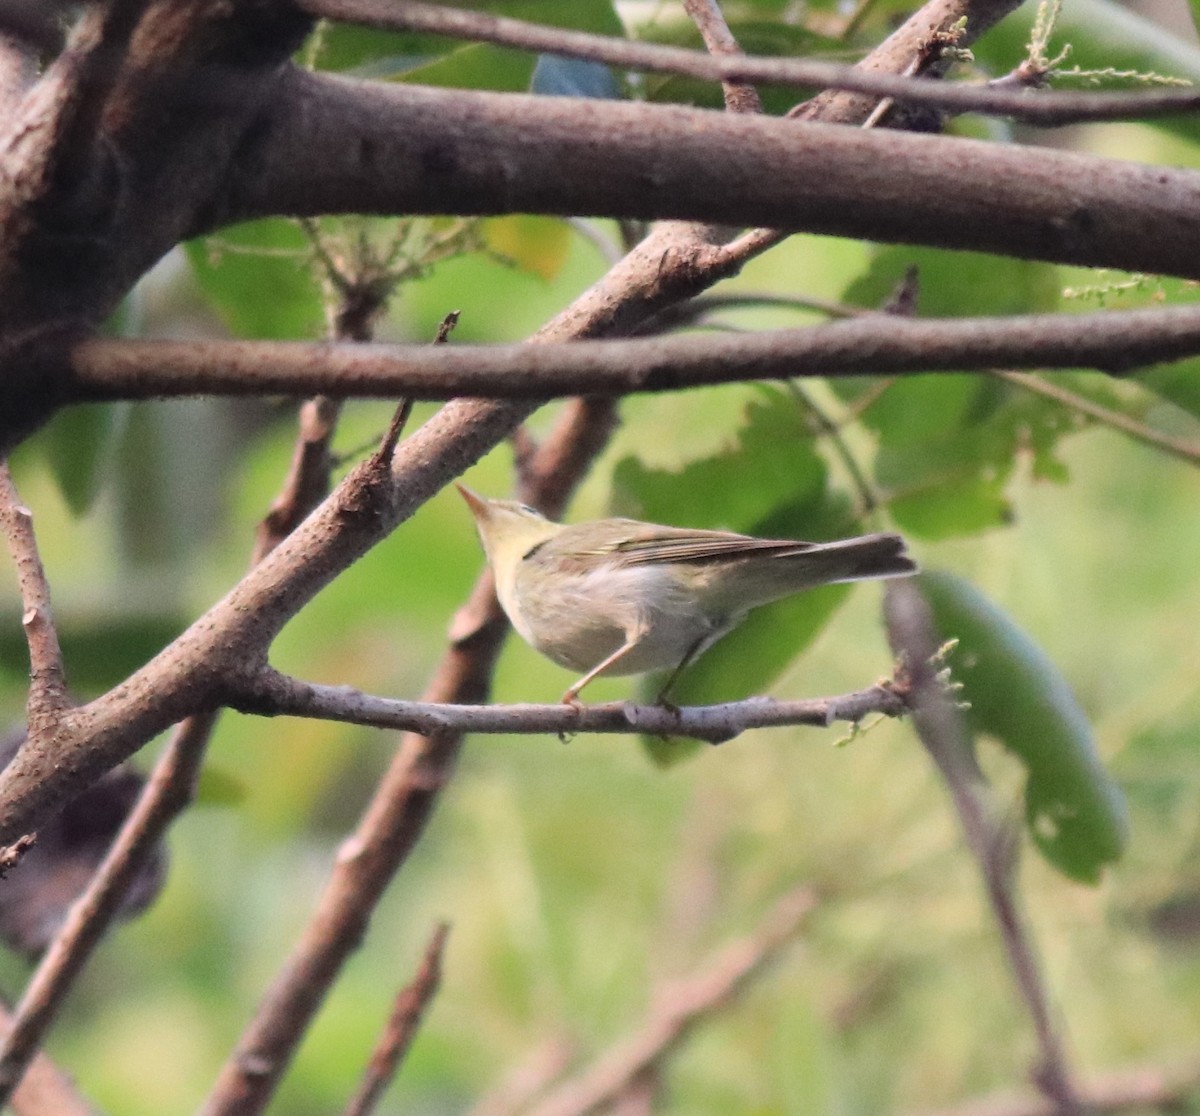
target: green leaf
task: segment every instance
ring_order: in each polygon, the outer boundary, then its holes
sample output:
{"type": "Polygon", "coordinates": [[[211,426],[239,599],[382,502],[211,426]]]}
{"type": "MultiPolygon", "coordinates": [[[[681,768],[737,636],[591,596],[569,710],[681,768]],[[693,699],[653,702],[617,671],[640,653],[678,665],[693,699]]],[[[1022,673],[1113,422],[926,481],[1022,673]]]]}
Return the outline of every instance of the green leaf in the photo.
{"type": "Polygon", "coordinates": [[[760,400],[746,405],[743,424],[733,441],[715,455],[693,461],[678,471],[647,469],[633,456],[620,461],[613,472],[613,513],[681,526],[749,531],[784,504],[812,505],[820,499],[826,484],[826,467],[813,448],[800,406],[791,395],[775,387],[763,387],[760,400]]]}
{"type": "Polygon", "coordinates": [[[1200,359],[1192,359],[1154,367],[1138,375],[1136,379],[1152,392],[1195,417],[1200,419],[1200,359]]]}
{"type": "Polygon", "coordinates": [[[919,287],[918,310],[921,317],[990,314],[1000,315],[1054,310],[1060,303],[1060,290],[1054,269],[1043,263],[970,252],[960,252],[901,245],[877,249],[867,272],[848,286],[843,301],[870,309],[879,309],[903,280],[909,268],[916,267],[919,287]]]}
{"type": "Polygon", "coordinates": [[[76,516],[81,516],[90,509],[102,487],[113,434],[118,429],[124,408],[120,405],[96,404],[70,407],[59,411],[39,435],[38,442],[67,505],[76,516]]]}
{"type": "Polygon", "coordinates": [[[944,572],[925,572],[918,582],[934,613],[939,632],[945,638],[959,640],[951,661],[953,679],[962,685],[961,698],[970,705],[964,714],[972,730],[995,737],[1024,764],[1027,774],[1025,793],[1026,821],[1035,844],[1050,863],[1073,879],[1095,884],[1104,865],[1119,859],[1127,840],[1127,814],[1123,794],[1101,764],[1088,720],[1060,673],[1042,650],[999,608],[965,580],[944,572]]]}
{"type": "Polygon", "coordinates": [[[536,56],[526,52],[484,44],[472,44],[460,47],[429,63],[405,69],[395,76],[402,81],[432,86],[505,92],[521,92],[529,88],[536,63],[536,56]]]}
{"type": "Polygon", "coordinates": [[[240,336],[257,339],[296,339],[318,336],[323,325],[323,308],[319,288],[308,265],[309,243],[303,232],[291,221],[272,217],[223,229],[218,235],[188,242],[185,249],[199,284],[231,331],[240,336]]]}

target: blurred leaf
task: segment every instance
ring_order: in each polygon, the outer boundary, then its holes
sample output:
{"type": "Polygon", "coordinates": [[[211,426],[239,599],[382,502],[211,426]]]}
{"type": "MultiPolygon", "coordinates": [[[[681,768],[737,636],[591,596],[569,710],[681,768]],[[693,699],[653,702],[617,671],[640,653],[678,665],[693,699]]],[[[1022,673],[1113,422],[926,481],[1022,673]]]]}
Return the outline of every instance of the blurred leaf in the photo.
{"type": "Polygon", "coordinates": [[[234,774],[209,762],[202,769],[195,797],[198,804],[225,808],[239,805],[246,799],[248,792],[246,784],[234,774]]]}
{"type": "Polygon", "coordinates": [[[1154,367],[1136,375],[1137,381],[1159,396],[1195,417],[1200,419],[1200,359],[1192,359],[1154,367]]]}
{"type": "Polygon", "coordinates": [[[918,307],[919,317],[1026,313],[1056,309],[1060,301],[1060,287],[1053,267],[1042,263],[970,252],[958,252],[902,245],[877,249],[867,272],[848,286],[843,297],[846,302],[869,309],[879,309],[905,277],[909,268],[916,267],[919,288],[918,307]]]}
{"type": "Polygon", "coordinates": [[[800,405],[788,393],[773,387],[761,388],[762,400],[746,405],[743,425],[732,442],[716,455],[691,462],[678,471],[647,469],[635,458],[625,458],[613,470],[613,513],[681,526],[748,531],[785,503],[813,504],[825,490],[826,467],[814,450],[800,405]]]}
{"type": "Polygon", "coordinates": [[[933,491],[923,491],[895,497],[889,502],[888,509],[897,526],[905,532],[931,540],[936,540],[976,533],[1012,520],[1011,504],[1003,493],[1007,476],[972,475],[959,479],[942,479],[933,491]]]}
{"type": "Polygon", "coordinates": [[[531,53],[485,44],[471,44],[457,48],[429,63],[406,68],[393,75],[397,80],[431,86],[504,92],[522,92],[530,87],[536,59],[531,53]]]}
{"type": "Polygon", "coordinates": [[[185,249],[199,284],[231,331],[240,336],[257,339],[296,339],[318,336],[323,325],[323,307],[319,288],[308,266],[309,241],[294,223],[277,217],[229,227],[214,236],[188,242],[185,249]]]}
{"type": "Polygon", "coordinates": [[[510,261],[521,270],[534,274],[547,281],[553,280],[560,272],[569,254],[572,236],[570,225],[559,219],[534,215],[519,214],[488,219],[481,224],[484,241],[492,251],[510,261]]]}
{"type": "Polygon", "coordinates": [[[621,99],[621,90],[611,70],[604,64],[583,60],[544,54],[537,59],[531,83],[531,92],[539,95],[581,97],[603,99],[621,99]]]}
{"type": "Polygon", "coordinates": [[[960,641],[951,660],[954,681],[961,683],[966,718],[973,731],[994,736],[1027,767],[1025,796],[1026,821],[1035,844],[1051,864],[1073,879],[1095,884],[1104,865],[1119,859],[1127,839],[1126,806],[1122,794],[1101,763],[1087,719],[1055,665],[1009,617],[966,581],[945,572],[920,574],[919,584],[932,608],[942,637],[960,641]]]}
{"type": "MultiPolygon", "coordinates": [[[[348,73],[363,79],[384,79],[425,63],[462,46],[459,42],[442,37],[401,31],[389,31],[332,22],[318,32],[320,47],[312,61],[316,68],[325,71],[348,73]]],[[[296,56],[302,62],[308,61],[310,48],[306,45],[296,56]]]]}
{"type": "MultiPolygon", "coordinates": [[[[153,615],[113,614],[100,618],[78,619],[60,612],[57,617],[58,631],[68,669],[68,681],[73,691],[80,694],[101,693],[113,687],[147,662],[186,627],[187,621],[183,617],[166,613],[153,615]]],[[[25,678],[29,675],[28,650],[17,615],[4,615],[0,624],[0,670],[14,678],[25,678]]]]}
{"type": "Polygon", "coordinates": [[[112,436],[118,429],[125,406],[112,404],[94,404],[69,407],[59,411],[40,433],[38,441],[66,503],[76,516],[83,515],[90,509],[103,484],[112,436]]]}

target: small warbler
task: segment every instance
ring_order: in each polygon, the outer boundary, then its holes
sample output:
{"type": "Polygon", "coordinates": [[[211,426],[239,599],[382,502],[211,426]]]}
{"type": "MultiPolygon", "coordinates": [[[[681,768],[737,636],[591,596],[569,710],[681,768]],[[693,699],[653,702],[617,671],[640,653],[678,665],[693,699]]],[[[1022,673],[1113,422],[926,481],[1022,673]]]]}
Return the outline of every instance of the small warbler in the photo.
{"type": "Polygon", "coordinates": [[[881,533],[825,543],[762,539],[729,532],[682,529],[615,517],[571,526],[552,522],[531,508],[514,501],[485,499],[460,484],[458,489],[472,510],[495,580],[498,599],[516,630],[530,645],[560,665],[585,674],[563,694],[563,703],[576,704],[579,692],[599,674],[621,675],[671,669],[673,673],[659,696],[661,702],[683,668],[742,621],[751,609],[817,585],[910,575],[918,570],[899,535],[881,533]]]}

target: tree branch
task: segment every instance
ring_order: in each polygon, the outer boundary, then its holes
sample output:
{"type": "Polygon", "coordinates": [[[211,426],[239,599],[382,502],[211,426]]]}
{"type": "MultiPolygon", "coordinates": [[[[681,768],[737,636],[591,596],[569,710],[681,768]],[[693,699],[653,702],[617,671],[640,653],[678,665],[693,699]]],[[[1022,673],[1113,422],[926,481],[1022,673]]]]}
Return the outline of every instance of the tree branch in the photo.
{"type": "Polygon", "coordinates": [[[748,982],[793,938],[815,905],[812,891],[801,887],[783,898],[752,934],[732,944],[702,967],[697,975],[658,988],[649,1016],[635,1032],[615,1045],[578,1076],[561,1084],[528,1110],[527,1116],[589,1116],[619,1097],[641,1074],[665,1060],[686,1038],[693,1028],[744,990],[748,982]]]}
{"type": "Polygon", "coordinates": [[[435,929],[427,946],[423,961],[412,981],[397,995],[391,1015],[372,1055],[361,1085],[343,1111],[343,1116],[369,1116],[398,1070],[415,1036],[425,1012],[440,984],[442,957],[449,929],[449,924],[440,923],[435,929]]]}
{"type": "MultiPolygon", "coordinates": [[[[746,57],[726,21],[716,0],[684,0],[684,6],[700,33],[709,55],[715,58],[733,57],[742,58],[746,57]]],[[[761,100],[753,85],[743,81],[724,79],[722,83],[725,106],[730,113],[759,113],[763,111],[761,100]]]]}
{"type": "Polygon", "coordinates": [[[910,242],[1064,262],[1200,278],[1200,173],[1171,167],[1146,166],[1071,152],[876,129],[853,129],[742,114],[737,116],[678,107],[372,84],[291,69],[281,74],[260,146],[248,164],[255,172],[231,176],[226,207],[213,210],[209,226],[269,214],[364,213],[487,214],[513,212],[695,220],[720,224],[758,225],[888,241],[910,242]]]}
{"type": "Polygon", "coordinates": [[[468,396],[541,401],[570,394],[613,395],[664,391],[749,380],[991,370],[1001,365],[1072,369],[1089,366],[1113,373],[1200,354],[1200,305],[1163,309],[1097,312],[1085,315],[1027,315],[1002,318],[916,319],[880,314],[804,328],[731,335],[712,334],[566,343],[456,346],[387,345],[336,345],[298,342],[92,341],[76,346],[71,355],[74,383],[81,399],[140,399],[203,394],[325,394],[336,397],[447,399],[468,396]]]}
{"type": "Polygon", "coordinates": [[[27,716],[30,733],[41,731],[45,721],[70,706],[64,665],[50,599],[50,589],[40,557],[33,529],[31,510],[20,502],[7,461],[0,460],[0,524],[6,536],[9,552],[16,567],[23,606],[22,622],[29,650],[30,664],[30,687],[27,702],[27,716]]]}
{"type": "Polygon", "coordinates": [[[963,719],[938,678],[934,661],[940,642],[928,604],[915,583],[889,584],[885,589],[885,616],[889,641],[911,679],[911,701],[914,729],[948,787],[967,845],[978,866],[1017,989],[1032,1022],[1040,1054],[1031,1076],[1058,1116],[1072,1116],[1083,1111],[1067,1066],[1062,1038],[1054,1024],[1049,993],[1042,975],[1031,934],[1020,912],[1015,883],[1016,836],[999,820],[991,800],[989,784],[977,763],[963,719]]]}
{"type": "Polygon", "coordinates": [[[396,700],[372,696],[344,686],[329,686],[300,681],[267,668],[229,693],[229,704],[241,712],[265,716],[290,715],[435,735],[449,733],[552,734],[567,735],[582,732],[689,736],[713,744],[722,743],[749,729],[785,725],[829,726],[839,720],[854,723],[875,712],[898,718],[908,711],[904,691],[886,682],[846,695],[800,701],[778,701],[760,696],[717,705],[679,708],[623,702],[574,706],[561,703],[546,705],[457,705],[396,700]]]}
{"type": "Polygon", "coordinates": [[[619,68],[673,74],[724,84],[758,83],[851,91],[956,112],[978,112],[1008,116],[1026,123],[1048,126],[1188,113],[1200,106],[1200,93],[1184,90],[1141,92],[1056,92],[1000,89],[983,85],[935,83],[852,66],[807,59],[749,57],[733,52],[718,52],[707,42],[711,55],[686,49],[586,33],[428,3],[408,2],[401,5],[384,0],[300,0],[300,6],[314,16],[388,29],[417,31],[606,63],[619,68]]]}

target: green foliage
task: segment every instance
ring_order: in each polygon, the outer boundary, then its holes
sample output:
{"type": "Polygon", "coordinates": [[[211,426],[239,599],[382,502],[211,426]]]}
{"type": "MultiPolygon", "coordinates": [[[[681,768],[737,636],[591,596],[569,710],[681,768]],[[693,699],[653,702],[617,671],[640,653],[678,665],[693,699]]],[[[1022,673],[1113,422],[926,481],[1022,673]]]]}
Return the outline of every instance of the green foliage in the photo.
{"type": "MultiPolygon", "coordinates": [[[[1025,1077],[1030,1044],[999,954],[979,951],[993,937],[940,788],[905,723],[885,722],[849,749],[830,748],[838,729],[759,732],[661,772],[622,738],[472,740],[456,777],[275,1105],[286,1116],[338,1109],[433,921],[454,920],[444,984],[394,1091],[397,1111],[460,1111],[553,1033],[567,1033],[586,1055],[631,1032],[659,980],[695,970],[797,880],[812,881],[823,898],[804,941],[743,1003],[715,1015],[668,1070],[673,1108],[695,1114],[924,1110],[1025,1077]]],[[[985,587],[995,606],[964,582],[927,577],[973,726],[1013,751],[1034,842],[1054,869],[1107,887],[1073,892],[1035,857],[1021,880],[1080,1064],[1103,1066],[1193,1044],[1200,990],[1193,950],[1165,951],[1154,917],[1198,888],[1194,644],[1197,479],[1061,405],[994,377],[948,375],[842,380],[810,388],[828,423],[787,388],[728,388],[623,402],[619,443],[591,477],[569,518],[613,512],[665,522],[819,540],[895,524],[926,566],[951,566],[985,587]],[[1135,842],[1120,862],[1127,827],[1121,795],[1098,763],[1096,738],[1129,792],[1135,842]],[[1070,677],[1095,723],[1094,735],[1061,678],[1070,677]]],[[[167,893],[85,976],[56,1050],[105,1109],[132,1116],[194,1108],[307,917],[341,841],[394,752],[395,735],[308,721],[223,716],[195,810],[175,831],[167,893]]],[[[160,649],[237,579],[294,447],[292,407],[188,403],[69,413],[37,436],[14,464],[49,559],[71,687],[82,698],[110,687],[160,649]]],[[[271,662],[295,675],[403,698],[419,694],[446,645],[445,631],[481,566],[469,519],[454,492],[444,492],[325,590],[276,640],[271,662]]],[[[562,221],[513,214],[473,225],[474,241],[433,269],[418,251],[390,258],[407,279],[380,336],[426,339],[447,309],[465,313],[452,343],[519,339],[600,276],[601,255],[562,221]]],[[[761,609],[687,671],[672,696],[681,703],[777,692],[832,693],[870,683],[889,669],[872,589],[837,586],[761,609]]],[[[212,310],[240,337],[316,338],[326,317],[314,247],[297,225],[279,220],[231,229],[187,249],[192,271],[168,281],[188,323],[212,310]]],[[[1059,286],[1096,280],[1044,264],[897,247],[876,250],[844,298],[876,310],[915,264],[920,315],[983,315],[1064,309],[1059,286]]],[[[559,92],[585,75],[512,52],[338,26],[309,52],[319,69],[484,89],[559,92]]],[[[744,47],[756,53],[851,58],[912,4],[878,0],[850,30],[836,1],[734,0],[722,5],[744,47]]],[[[1048,48],[1071,42],[1070,62],[1200,76],[1196,49],[1105,0],[1072,0],[1048,48]]],[[[1126,416],[1191,432],[1200,413],[1197,361],[1112,379],[1093,373],[1052,373],[1053,383],[1126,416]]],[[[728,284],[736,292],[833,298],[866,249],[825,238],[794,237],[728,284]]],[[[499,665],[496,700],[554,699],[566,677],[513,640],[499,665]]],[[[622,35],[611,2],[476,4],[491,12],[622,35]]],[[[1196,164],[1194,120],[1075,133],[1085,145],[1172,144],[1167,161],[1196,164]]],[[[0,635],[0,678],[12,722],[20,719],[28,664],[11,577],[0,635]]],[[[320,222],[328,245],[386,247],[405,236],[394,222],[320,222]]],[[[975,49],[981,65],[1001,74],[1021,60],[1029,24],[1007,22],[975,49]]],[[[372,443],[389,419],[386,404],[349,404],[336,440],[339,451],[372,443]]],[[[647,38],[698,45],[694,30],[668,5],[630,6],[647,38]]],[[[646,75],[639,96],[719,105],[717,87],[646,75]]],[[[511,455],[503,448],[477,467],[469,482],[495,495],[512,488],[511,455]]],[[[796,321],[794,310],[721,312],[740,328],[796,321]]],[[[1106,294],[1107,305],[1147,305],[1163,292],[1144,284],[1106,294]]],[[[694,746],[652,740],[650,754],[665,766],[694,746]]],[[[769,112],[784,112],[797,93],[763,89],[769,112]]],[[[167,334],[176,323],[151,306],[144,329],[167,334]]],[[[557,411],[547,406],[531,426],[540,436],[557,411]]],[[[413,241],[447,228],[422,221],[413,241]]]]}
{"type": "Polygon", "coordinates": [[[1073,879],[1096,883],[1104,866],[1118,859],[1128,838],[1125,799],[1099,760],[1089,722],[1056,666],[1006,614],[966,581],[947,573],[926,572],[920,576],[920,587],[932,607],[939,632],[959,643],[951,659],[953,681],[961,684],[966,719],[974,731],[996,737],[1027,767],[1025,795],[1025,818],[1034,843],[1050,862],[1073,879]]]}
{"type": "Polygon", "coordinates": [[[187,243],[186,249],[193,271],[205,295],[234,334],[255,339],[312,339],[319,335],[323,320],[323,305],[319,287],[310,263],[311,245],[301,229],[291,221],[271,217],[222,230],[220,234],[187,243]]]}

